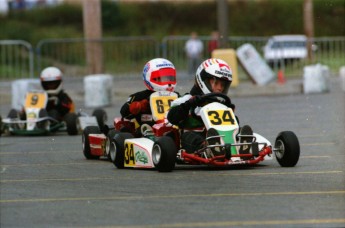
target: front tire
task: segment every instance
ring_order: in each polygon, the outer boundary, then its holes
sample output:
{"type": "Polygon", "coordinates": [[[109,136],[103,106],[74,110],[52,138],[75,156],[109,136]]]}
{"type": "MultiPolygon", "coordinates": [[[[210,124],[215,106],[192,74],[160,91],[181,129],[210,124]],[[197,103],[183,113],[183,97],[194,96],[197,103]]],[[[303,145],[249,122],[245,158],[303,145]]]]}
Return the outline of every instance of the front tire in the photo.
{"type": "Polygon", "coordinates": [[[68,135],[77,135],[78,133],[78,125],[77,120],[78,122],[78,117],[76,113],[67,113],[64,118],[66,125],[68,135]]]}
{"type": "Polygon", "coordinates": [[[154,166],[156,167],[159,172],[171,172],[175,167],[177,148],[175,143],[172,138],[165,136],[163,136],[156,141],[153,146],[152,153],[152,158],[154,166]]]}
{"type": "Polygon", "coordinates": [[[99,156],[92,155],[91,152],[89,138],[89,134],[100,134],[101,132],[97,126],[87,126],[84,130],[82,135],[82,139],[83,153],[86,159],[99,159],[99,156]]]}
{"type": "Polygon", "coordinates": [[[119,169],[125,168],[124,167],[124,142],[126,139],[133,138],[133,135],[129,133],[124,132],[120,132],[116,134],[115,134],[114,138],[111,141],[109,149],[109,152],[111,160],[115,166],[119,169]]]}
{"type": "Polygon", "coordinates": [[[118,132],[119,134],[119,131],[113,129],[108,132],[106,140],[105,149],[106,154],[109,161],[112,161],[111,157],[110,152],[112,145],[111,146],[112,142],[112,141],[114,137],[118,132]]]}
{"type": "Polygon", "coordinates": [[[291,131],[284,131],[280,133],[279,133],[277,137],[275,142],[274,149],[275,155],[278,162],[282,167],[292,167],[296,165],[299,159],[300,153],[300,147],[298,139],[296,135],[291,131]]]}

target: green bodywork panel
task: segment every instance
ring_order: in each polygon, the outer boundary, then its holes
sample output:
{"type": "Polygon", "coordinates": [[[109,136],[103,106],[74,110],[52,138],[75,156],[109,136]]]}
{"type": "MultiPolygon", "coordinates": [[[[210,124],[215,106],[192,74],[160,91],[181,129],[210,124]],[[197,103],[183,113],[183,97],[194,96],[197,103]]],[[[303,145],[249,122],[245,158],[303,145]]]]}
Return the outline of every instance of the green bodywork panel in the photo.
{"type": "MultiPolygon", "coordinates": [[[[220,135],[224,135],[223,139],[225,144],[232,144],[236,143],[234,132],[236,130],[227,131],[223,131],[217,130],[219,134],[220,135]]],[[[236,155],[238,154],[235,146],[231,146],[231,153],[232,155],[236,155]]]]}

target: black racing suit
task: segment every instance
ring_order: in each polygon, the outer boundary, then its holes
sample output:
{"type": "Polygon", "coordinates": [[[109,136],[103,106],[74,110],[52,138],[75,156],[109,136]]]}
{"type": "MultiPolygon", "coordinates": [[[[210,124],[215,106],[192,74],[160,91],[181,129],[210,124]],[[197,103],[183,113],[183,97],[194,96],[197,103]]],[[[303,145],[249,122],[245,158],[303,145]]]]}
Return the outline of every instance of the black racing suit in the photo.
{"type": "MultiPolygon", "coordinates": [[[[186,150],[188,153],[192,153],[199,149],[203,147],[203,142],[205,141],[206,133],[205,127],[201,119],[201,117],[191,114],[194,110],[195,107],[191,107],[188,102],[184,102],[179,105],[171,107],[168,113],[167,118],[169,122],[173,124],[178,126],[183,132],[181,135],[181,144],[182,148],[186,150]],[[188,130],[190,131],[183,131],[188,130]]],[[[190,95],[194,96],[199,95],[203,95],[203,94],[199,87],[194,85],[190,91],[190,95]]],[[[231,108],[235,109],[235,105],[231,104],[231,108]]]]}
{"type": "Polygon", "coordinates": [[[66,93],[62,90],[56,95],[54,95],[48,94],[48,102],[46,108],[47,111],[50,116],[56,119],[62,120],[65,115],[70,112],[74,112],[74,104],[72,100],[67,93],[66,93]]]}
{"type": "MultiPolygon", "coordinates": [[[[141,116],[142,118],[142,114],[152,115],[151,110],[151,109],[146,110],[145,112],[141,112],[136,115],[134,115],[130,112],[130,108],[129,107],[132,102],[137,101],[141,101],[145,99],[149,101],[150,99],[150,95],[156,91],[152,91],[147,89],[146,90],[140,91],[130,95],[127,101],[121,108],[120,112],[122,117],[127,119],[131,119],[135,118],[139,125],[142,125],[143,122],[141,116]]],[[[147,123],[151,125],[153,124],[153,120],[151,118],[151,121],[145,121],[145,123],[147,123]]]]}

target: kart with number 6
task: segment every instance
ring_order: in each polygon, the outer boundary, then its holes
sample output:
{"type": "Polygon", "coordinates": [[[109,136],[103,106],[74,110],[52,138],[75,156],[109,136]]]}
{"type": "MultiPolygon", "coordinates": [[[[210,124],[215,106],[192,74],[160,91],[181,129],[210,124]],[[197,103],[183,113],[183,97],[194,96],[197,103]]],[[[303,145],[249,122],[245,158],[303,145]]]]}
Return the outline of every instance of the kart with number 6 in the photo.
{"type": "Polygon", "coordinates": [[[135,122],[122,118],[114,118],[114,126],[110,127],[110,128],[106,126],[101,129],[97,126],[89,126],[84,129],[82,137],[83,153],[87,159],[98,159],[102,157],[106,158],[112,161],[116,167],[120,168],[129,167],[154,168],[152,161],[152,157],[151,153],[153,144],[157,137],[160,137],[167,134],[175,134],[178,139],[178,130],[172,126],[167,126],[164,120],[171,103],[174,100],[179,96],[176,93],[167,91],[159,91],[151,94],[149,99],[152,115],[143,114],[141,118],[143,122],[153,123],[154,121],[155,125],[144,123],[138,129],[135,122]]]}

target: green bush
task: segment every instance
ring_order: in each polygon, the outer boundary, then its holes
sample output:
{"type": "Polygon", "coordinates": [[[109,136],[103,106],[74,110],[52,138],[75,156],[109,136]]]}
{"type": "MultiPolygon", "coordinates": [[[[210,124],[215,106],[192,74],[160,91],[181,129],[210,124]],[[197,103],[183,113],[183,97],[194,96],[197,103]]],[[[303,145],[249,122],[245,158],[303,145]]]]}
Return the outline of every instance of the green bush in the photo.
{"type": "MultiPolygon", "coordinates": [[[[139,36],[150,35],[159,39],[169,35],[187,35],[192,31],[196,31],[201,35],[209,35],[211,31],[217,29],[217,8],[216,1],[208,2],[191,1],[181,2],[157,2],[131,3],[102,0],[102,24],[104,36],[139,36]]],[[[294,33],[304,33],[303,18],[303,0],[273,0],[249,1],[238,0],[228,2],[229,28],[229,36],[270,36],[275,34],[294,33]]],[[[7,17],[0,17],[1,30],[0,39],[22,39],[34,44],[39,40],[49,38],[68,38],[83,37],[82,6],[62,4],[55,7],[44,8],[22,11],[11,11],[7,17]]],[[[345,29],[344,25],[345,15],[344,0],[313,0],[314,10],[314,24],[315,36],[345,36],[345,29]]]]}

